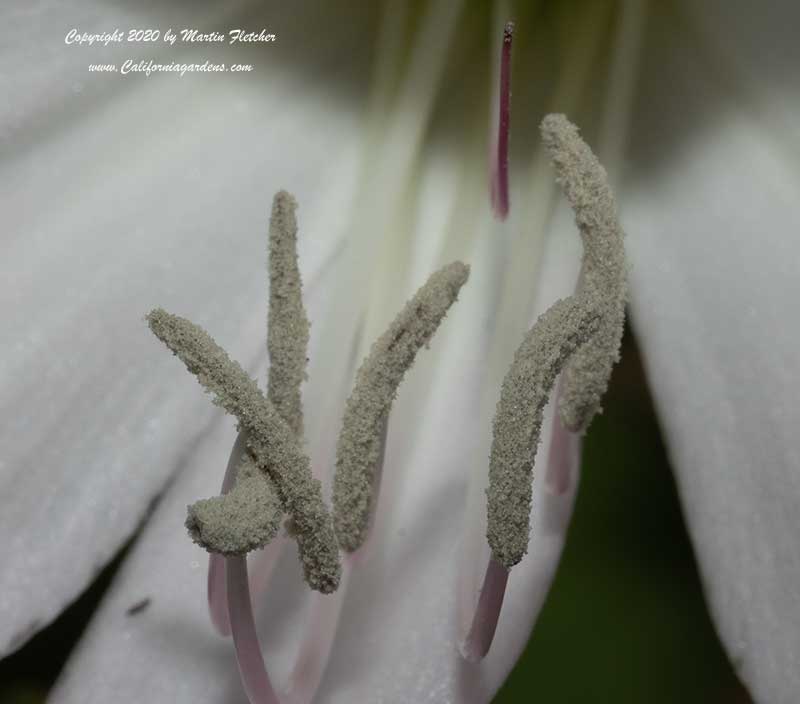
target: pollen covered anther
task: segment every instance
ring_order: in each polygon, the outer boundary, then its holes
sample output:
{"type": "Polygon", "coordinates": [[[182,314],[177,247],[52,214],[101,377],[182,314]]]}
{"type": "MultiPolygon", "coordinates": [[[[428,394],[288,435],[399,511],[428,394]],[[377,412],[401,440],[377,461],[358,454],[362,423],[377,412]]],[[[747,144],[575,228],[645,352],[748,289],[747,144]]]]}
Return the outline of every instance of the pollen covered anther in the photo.
{"type": "Polygon", "coordinates": [[[268,381],[268,398],[299,439],[303,437],[303,417],[300,387],[306,377],[307,350],[309,338],[309,323],[302,300],[302,287],[297,255],[297,240],[296,201],[287,191],[280,191],[274,196],[269,233],[269,310],[267,344],[270,362],[268,381]]]}
{"type": "Polygon", "coordinates": [[[161,309],[156,309],[146,316],[151,329],[184,363],[206,389],[215,396],[214,402],[238,418],[240,425],[248,430],[247,445],[262,470],[273,480],[282,504],[292,517],[305,577],[311,587],[324,593],[333,592],[338,585],[341,568],[332,522],[322,498],[320,482],[312,476],[308,458],[302,451],[291,429],[240,366],[200,327],[181,317],[172,315],[161,309]]]}
{"type": "Polygon", "coordinates": [[[352,393],[347,402],[338,444],[333,499],[336,535],[341,547],[348,552],[356,551],[363,543],[368,533],[373,497],[374,474],[380,461],[385,424],[398,387],[420,348],[427,345],[469,276],[469,267],[460,262],[454,262],[435,272],[398,314],[388,329],[374,344],[358,371],[352,393]]]}
{"type": "Polygon", "coordinates": [[[550,155],[557,174],[557,180],[574,212],[584,249],[582,268],[577,293],[588,298],[601,314],[601,324],[590,343],[578,351],[570,361],[565,371],[559,411],[564,427],[574,432],[584,432],[595,414],[601,410],[600,403],[608,385],[613,366],[618,360],[623,331],[627,293],[626,268],[622,229],[618,220],[616,204],[605,170],[589,147],[580,136],[578,128],[563,115],[552,114],[545,117],[541,125],[542,140],[550,155]]]}
{"type": "Polygon", "coordinates": [[[311,475],[309,460],[302,450],[303,418],[300,388],[306,376],[309,323],[302,303],[302,287],[297,258],[296,201],[283,190],[274,196],[269,239],[270,286],[267,346],[270,359],[269,384],[267,396],[204,330],[185,319],[156,308],[146,316],[152,332],[173,351],[221,406],[238,418],[239,434],[232,449],[220,495],[188,506],[187,528],[193,540],[211,552],[208,581],[211,620],[222,635],[233,635],[242,682],[251,702],[277,704],[281,701],[309,701],[318,685],[328,657],[344,597],[344,587],[334,597],[322,597],[343,586],[365,552],[361,548],[370,530],[383,462],[389,412],[398,387],[421,346],[427,345],[469,276],[469,268],[458,261],[436,272],[406,305],[384,335],[377,340],[358,373],[353,393],[348,401],[338,448],[335,493],[338,536],[322,499],[320,482],[311,475]],[[273,540],[286,512],[309,586],[321,593],[311,600],[310,633],[302,642],[286,693],[279,697],[271,685],[254,626],[246,554],[273,540]],[[340,563],[338,537],[347,554],[340,563]]]}
{"type": "Polygon", "coordinates": [[[209,551],[227,556],[242,555],[264,546],[274,538],[280,526],[283,511],[273,483],[258,467],[253,457],[248,452],[239,465],[236,483],[230,491],[223,496],[200,500],[189,506],[186,526],[194,542],[209,551]]]}
{"type": "Polygon", "coordinates": [[[560,373],[559,409],[563,432],[583,432],[599,408],[614,363],[618,360],[623,327],[626,296],[626,268],[623,238],[606,172],[570,122],[562,115],[547,115],[541,125],[543,141],[556,168],[557,178],[574,212],[584,249],[581,274],[575,294],[554,304],[538,319],[523,341],[505,377],[495,415],[487,494],[487,539],[491,552],[479,597],[472,612],[470,625],[460,646],[463,657],[474,663],[487,654],[499,619],[509,570],[522,559],[528,549],[534,460],[541,433],[544,408],[560,373]]]}
{"type": "Polygon", "coordinates": [[[527,551],[532,493],[533,465],[540,437],[544,409],[555,381],[571,356],[599,331],[600,315],[584,297],[574,296],[557,302],[541,315],[522,342],[504,379],[494,421],[493,439],[490,456],[487,514],[487,537],[494,559],[508,569],[518,563],[527,551]]]}

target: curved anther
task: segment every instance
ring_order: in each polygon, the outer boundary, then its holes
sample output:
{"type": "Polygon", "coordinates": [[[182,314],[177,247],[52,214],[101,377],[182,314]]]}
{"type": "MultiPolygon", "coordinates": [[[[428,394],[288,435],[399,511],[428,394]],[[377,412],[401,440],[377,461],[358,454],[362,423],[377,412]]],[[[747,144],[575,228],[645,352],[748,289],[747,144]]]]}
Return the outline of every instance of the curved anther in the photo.
{"type": "Polygon", "coordinates": [[[231,490],[223,496],[200,500],[189,506],[186,526],[194,542],[209,551],[227,556],[244,555],[267,544],[277,534],[283,513],[273,482],[260,471],[254,458],[246,452],[238,466],[236,482],[231,490]]]}
{"type": "Polygon", "coordinates": [[[605,170],[589,147],[581,138],[577,127],[568,121],[564,115],[554,114],[545,117],[541,126],[543,141],[550,155],[557,174],[557,180],[573,210],[584,248],[581,277],[577,293],[588,298],[601,314],[601,324],[591,343],[582,348],[571,360],[565,372],[559,412],[563,423],[570,431],[583,432],[600,409],[601,400],[607,388],[613,366],[618,361],[624,322],[627,291],[623,231],[618,221],[616,204],[605,170]]]}
{"type": "MultiPolygon", "coordinates": [[[[584,431],[599,408],[614,364],[618,359],[623,328],[626,293],[626,269],[622,230],[617,219],[615,202],[604,169],[564,115],[547,115],[541,125],[543,141],[550,154],[566,198],[573,209],[584,247],[581,275],[575,295],[555,304],[538,319],[518,350],[503,383],[494,423],[487,495],[487,539],[492,553],[470,628],[460,649],[467,659],[480,660],[488,651],[500,613],[509,569],[526,555],[529,539],[534,459],[539,442],[544,410],[557,377],[563,372],[559,392],[559,410],[564,433],[584,431]]],[[[558,445],[553,459],[564,466],[550,467],[549,487],[558,494],[566,491],[571,478],[573,443],[561,432],[553,433],[558,445]]]]}
{"type": "Polygon", "coordinates": [[[273,480],[282,503],[293,518],[300,555],[306,579],[312,588],[328,593],[337,589],[340,572],[340,562],[331,520],[322,498],[320,482],[312,476],[308,458],[301,450],[290,428],[239,365],[228,356],[203,329],[180,317],[157,308],[146,317],[151,329],[185,364],[205,388],[215,396],[215,402],[237,417],[241,425],[248,430],[247,445],[254,455],[260,468],[273,480]]]}
{"type": "Polygon", "coordinates": [[[421,347],[427,345],[469,276],[469,268],[461,262],[454,262],[434,273],[405,306],[386,331],[374,344],[358,371],[352,393],[347,402],[338,444],[333,499],[336,536],[341,547],[348,552],[356,551],[367,537],[374,498],[374,475],[380,459],[384,427],[398,387],[421,347]]]}
{"type": "Polygon", "coordinates": [[[574,296],[557,302],[537,320],[517,350],[512,364],[504,379],[494,421],[493,439],[490,456],[487,514],[487,537],[494,559],[506,568],[510,568],[521,560],[527,550],[529,531],[534,459],[539,442],[544,409],[556,379],[572,355],[596,334],[600,323],[600,314],[582,297],[574,296]]]}

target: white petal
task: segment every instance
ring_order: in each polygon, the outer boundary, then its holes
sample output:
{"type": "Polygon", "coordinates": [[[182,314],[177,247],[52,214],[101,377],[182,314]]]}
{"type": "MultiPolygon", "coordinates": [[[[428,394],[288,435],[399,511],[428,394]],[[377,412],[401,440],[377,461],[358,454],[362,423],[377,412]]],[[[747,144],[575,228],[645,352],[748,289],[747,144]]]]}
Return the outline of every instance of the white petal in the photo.
{"type": "MultiPolygon", "coordinates": [[[[196,443],[218,419],[195,386],[176,378],[174,363],[148,332],[142,315],[160,304],[209,328],[245,364],[264,356],[265,276],[259,263],[265,259],[265,232],[272,193],[282,186],[293,191],[301,202],[302,260],[307,283],[321,267],[343,233],[341,188],[347,191],[354,175],[356,124],[347,106],[327,97],[328,76],[318,71],[319,84],[293,82],[291,72],[276,72],[262,53],[256,74],[237,80],[220,75],[140,77],[115,86],[113,93],[93,92],[81,105],[81,120],[55,118],[70,111],[59,98],[51,115],[48,102],[23,101],[4,134],[16,150],[0,166],[5,239],[0,264],[0,317],[4,325],[0,403],[0,497],[0,564],[0,653],[8,652],[49,621],[81,591],[135,527],[168,478],[187,462],[187,437],[196,443]],[[333,183],[333,213],[322,213],[333,183]]],[[[89,47],[64,47],[69,73],[85,79],[89,47]],[[81,67],[72,66],[72,51],[83,55],[81,67]]],[[[58,60],[43,62],[40,67],[56,86],[64,81],[58,60]]],[[[214,52],[207,47],[181,54],[194,61],[214,52]]],[[[237,54],[221,49],[228,61],[237,54]]]]}
{"type": "Polygon", "coordinates": [[[798,141],[762,117],[786,115],[792,102],[796,126],[798,63],[775,65],[774,57],[796,55],[797,45],[790,29],[800,18],[794,3],[776,16],[767,9],[744,13],[746,25],[730,21],[727,2],[713,20],[721,23],[740,52],[736,59],[761,78],[756,102],[750,81],[719,82],[739,74],[709,42],[700,47],[663,29],[652,34],[632,153],[637,160],[628,191],[623,194],[624,216],[632,262],[632,307],[653,391],[677,474],[679,488],[714,620],[734,665],[758,703],[791,704],[800,690],[800,526],[796,516],[800,498],[800,456],[796,436],[800,425],[797,310],[800,219],[798,141]],[[781,85],[792,88],[792,96],[773,92],[781,85]],[[670,36],[668,48],[659,37],[670,36]],[[670,74],[668,85],[659,78],[670,74]]]}
{"type": "MultiPolygon", "coordinates": [[[[493,651],[479,667],[465,665],[458,654],[457,595],[466,498],[471,475],[476,466],[486,471],[492,414],[479,411],[484,384],[500,385],[482,376],[486,357],[486,326],[491,322],[493,302],[486,290],[493,275],[492,259],[499,257],[487,217],[474,223],[485,234],[472,246],[462,244],[473,274],[428,352],[424,352],[400,392],[391,420],[382,492],[369,560],[354,575],[330,664],[316,702],[335,704],[357,701],[486,703],[500,686],[524,646],[560,554],[575,488],[559,498],[545,493],[542,481],[536,483],[534,528],[529,557],[513,571],[493,651]]],[[[215,492],[233,433],[229,428],[206,437],[191,457],[192,471],[183,474],[165,497],[126,564],[52,698],[53,703],[157,700],[193,703],[243,700],[230,644],[215,639],[208,621],[203,594],[205,555],[189,543],[180,526],[185,505],[198,496],[215,492]],[[124,609],[147,595],[152,605],[138,617],[126,617],[124,609]]],[[[264,602],[261,629],[267,664],[278,686],[285,682],[300,635],[303,601],[294,551],[290,549],[264,602]]],[[[539,289],[539,308],[570,291],[578,268],[577,239],[566,211],[561,221],[570,229],[551,239],[546,261],[555,273],[539,289]]],[[[313,417],[330,381],[311,377],[305,399],[310,428],[322,424],[313,417]]],[[[445,197],[439,206],[424,207],[420,238],[432,223],[443,223],[452,205],[445,197]]],[[[441,194],[456,192],[445,184],[448,174],[434,168],[430,177],[444,184],[441,194]]],[[[325,352],[312,325],[312,356],[325,352]]],[[[448,165],[449,179],[459,179],[458,164],[448,165]]],[[[310,304],[312,321],[321,303],[315,298],[310,304]]],[[[484,199],[471,199],[478,211],[485,210],[484,199]]],[[[331,274],[323,279],[323,286],[336,286],[331,274]]],[[[538,456],[547,457],[547,439],[538,456]]]]}
{"type": "MultiPolygon", "coordinates": [[[[125,6],[111,5],[100,0],[80,0],[67,4],[52,0],[42,0],[32,3],[9,0],[3,7],[3,31],[2,54],[4,70],[0,80],[0,90],[5,98],[0,108],[0,143],[5,148],[19,150],[34,147],[38,141],[57,131],[67,122],[82,118],[88,106],[92,106],[130,88],[124,81],[97,79],[88,73],[88,63],[110,63],[124,59],[174,55],[163,42],[110,42],[88,45],[66,44],[66,35],[73,29],[86,34],[112,33],[118,28],[126,38],[128,29],[163,29],[179,26],[187,21],[186,11],[177,3],[160,4],[157,12],[143,4],[125,6]]],[[[221,5],[213,0],[202,0],[193,4],[192,27],[227,25],[248,3],[242,1],[221,5]]]]}

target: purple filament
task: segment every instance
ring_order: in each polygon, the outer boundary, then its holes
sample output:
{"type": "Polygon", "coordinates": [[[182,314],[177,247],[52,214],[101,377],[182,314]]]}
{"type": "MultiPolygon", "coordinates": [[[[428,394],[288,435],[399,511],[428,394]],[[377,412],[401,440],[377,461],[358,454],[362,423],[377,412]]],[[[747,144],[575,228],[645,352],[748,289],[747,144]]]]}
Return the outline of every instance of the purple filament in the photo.
{"type": "Polygon", "coordinates": [[[491,557],[488,562],[477,605],[469,631],[461,647],[462,654],[467,661],[476,663],[483,659],[489,650],[496,630],[505,594],[509,574],[509,570],[491,557]]]}
{"type": "Polygon", "coordinates": [[[509,192],[508,159],[510,123],[510,107],[511,53],[513,33],[513,23],[507,22],[504,28],[500,67],[499,113],[498,130],[496,141],[496,151],[493,157],[495,161],[491,170],[491,201],[495,216],[504,221],[509,213],[509,192]]]}

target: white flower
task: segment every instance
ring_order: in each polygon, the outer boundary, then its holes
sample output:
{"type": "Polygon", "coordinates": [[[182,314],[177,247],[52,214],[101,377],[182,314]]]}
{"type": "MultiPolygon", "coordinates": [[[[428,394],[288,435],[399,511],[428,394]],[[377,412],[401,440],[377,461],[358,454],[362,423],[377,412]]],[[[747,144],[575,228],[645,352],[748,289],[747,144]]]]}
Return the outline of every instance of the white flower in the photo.
{"type": "MultiPolygon", "coordinates": [[[[471,473],[485,473],[494,403],[507,362],[533,315],[573,289],[580,243],[532,137],[541,114],[554,108],[572,114],[617,177],[631,268],[631,306],[715,622],[741,677],[757,702],[790,703],[800,686],[800,526],[794,512],[800,493],[795,318],[799,226],[796,7],[776,1],[755,12],[745,0],[621,6],[616,14],[597,3],[550,26],[519,16],[514,84],[511,215],[505,227],[491,221],[485,196],[485,114],[490,21],[442,0],[408,23],[401,8],[381,26],[375,10],[202,2],[145,13],[98,3],[15,5],[3,9],[2,203],[5,220],[2,374],[0,642],[7,653],[59,614],[138,525],[150,502],[174,476],[52,698],[56,701],[219,701],[242,696],[229,645],[209,632],[202,595],[205,559],[180,528],[187,502],[216,492],[234,430],[152,340],[140,318],[159,303],[204,325],[252,375],[265,376],[263,242],[269,199],[281,186],[294,190],[301,204],[301,261],[312,323],[310,379],[304,398],[313,466],[329,467],[351,368],[400,304],[439,262],[461,257],[473,264],[473,276],[434,344],[406,380],[393,413],[372,554],[352,583],[319,702],[488,701],[524,646],[562,547],[576,485],[556,496],[537,481],[530,555],[513,571],[493,650],[479,667],[463,665],[455,646],[459,547],[465,539],[465,510],[471,473]],[[79,47],[62,44],[68,29],[271,27],[275,46],[156,48],[163,60],[252,62],[253,74],[132,77],[91,75],[87,64],[150,55],[150,46],[79,47]],[[127,606],[151,596],[147,619],[126,619],[127,606]],[[628,133],[626,170],[619,156],[628,133]],[[366,94],[371,67],[379,77],[366,94]]],[[[261,639],[275,680],[283,683],[301,632],[304,594],[288,559],[270,589],[261,639]]]]}

